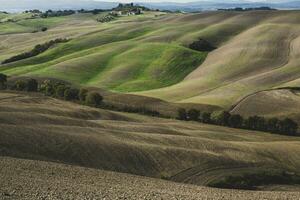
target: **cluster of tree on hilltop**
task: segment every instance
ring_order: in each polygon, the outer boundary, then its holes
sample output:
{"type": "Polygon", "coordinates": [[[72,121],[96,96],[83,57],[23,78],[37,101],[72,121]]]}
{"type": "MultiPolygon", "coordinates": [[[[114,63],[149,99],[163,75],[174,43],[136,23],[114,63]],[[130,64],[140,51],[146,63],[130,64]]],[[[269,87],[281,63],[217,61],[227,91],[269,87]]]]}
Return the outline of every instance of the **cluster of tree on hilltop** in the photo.
{"type": "Polygon", "coordinates": [[[145,11],[150,11],[150,9],[144,6],[141,6],[137,4],[131,3],[126,4],[120,3],[117,7],[112,9],[112,10],[119,11],[136,11],[140,10],[145,11]]]}
{"type": "Polygon", "coordinates": [[[232,114],[226,111],[222,111],[211,113],[205,112],[201,112],[195,109],[186,110],[182,108],[178,110],[178,119],[183,120],[192,121],[196,121],[204,123],[214,124],[229,127],[246,129],[262,131],[280,134],[293,136],[297,135],[298,124],[290,118],[281,119],[275,118],[269,118],[267,119],[263,117],[259,116],[251,116],[247,118],[244,118],[240,115],[236,114],[232,114]]]}
{"type": "Polygon", "coordinates": [[[234,8],[224,9],[219,9],[217,10],[224,11],[251,11],[260,10],[265,11],[272,10],[276,10],[276,9],[268,7],[261,7],[245,8],[238,7],[234,8]]]}
{"type": "Polygon", "coordinates": [[[68,42],[70,40],[68,39],[63,39],[59,38],[59,39],[52,40],[43,44],[39,44],[34,47],[31,51],[20,54],[7,59],[3,61],[2,60],[2,64],[5,64],[17,61],[24,59],[25,59],[36,56],[44,52],[54,45],[60,43],[68,42]]]}
{"type": "Polygon", "coordinates": [[[71,15],[76,13],[76,11],[72,10],[61,10],[55,11],[51,10],[47,10],[47,11],[40,14],[40,17],[44,18],[53,17],[66,16],[71,15]]]}

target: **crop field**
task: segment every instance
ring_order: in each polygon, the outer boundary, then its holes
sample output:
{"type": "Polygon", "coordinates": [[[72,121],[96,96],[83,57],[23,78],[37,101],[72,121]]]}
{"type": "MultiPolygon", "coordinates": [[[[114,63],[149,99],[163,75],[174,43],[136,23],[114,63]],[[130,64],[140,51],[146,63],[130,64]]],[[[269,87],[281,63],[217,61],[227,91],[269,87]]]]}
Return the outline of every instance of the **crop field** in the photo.
{"type": "Polygon", "coordinates": [[[259,173],[272,171],[276,173],[288,172],[298,174],[300,162],[300,139],[296,137],[282,136],[259,132],[243,130],[203,124],[195,122],[184,122],[176,120],[156,118],[133,114],[116,112],[92,108],[43,96],[39,94],[32,94],[7,92],[0,94],[0,124],[1,130],[0,137],[1,141],[0,150],[1,156],[10,156],[29,159],[51,161],[134,174],[158,178],[164,178],[180,182],[191,183],[199,185],[207,185],[223,177],[248,173],[259,173]]]}

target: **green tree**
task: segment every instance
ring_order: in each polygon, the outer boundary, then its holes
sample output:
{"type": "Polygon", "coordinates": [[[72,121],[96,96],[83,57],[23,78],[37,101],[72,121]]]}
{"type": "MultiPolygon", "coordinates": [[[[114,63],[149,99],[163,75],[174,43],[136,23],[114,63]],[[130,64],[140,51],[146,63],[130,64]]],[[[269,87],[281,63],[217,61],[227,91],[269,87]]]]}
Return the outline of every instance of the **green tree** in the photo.
{"type": "Polygon", "coordinates": [[[211,113],[207,112],[203,112],[203,114],[202,112],[200,118],[201,122],[206,123],[211,123],[211,113]]]}
{"type": "Polygon", "coordinates": [[[245,124],[246,128],[248,128],[254,130],[259,130],[263,131],[267,130],[266,121],[263,117],[256,116],[253,116],[249,117],[249,118],[245,120],[245,124]]]}
{"type": "Polygon", "coordinates": [[[26,86],[26,90],[29,92],[36,92],[38,89],[38,82],[34,79],[29,79],[28,81],[27,79],[26,86]]]}
{"type": "Polygon", "coordinates": [[[26,85],[27,85],[25,81],[21,80],[19,80],[15,82],[15,84],[14,88],[19,91],[24,91],[26,89],[26,85]]]}
{"type": "Polygon", "coordinates": [[[213,118],[216,124],[224,126],[228,126],[229,124],[229,119],[231,115],[228,111],[220,111],[222,112],[218,112],[214,113],[214,114],[213,118]]]}
{"type": "Polygon", "coordinates": [[[68,89],[65,85],[61,84],[62,85],[58,85],[55,90],[55,96],[59,98],[64,98],[66,88],[67,89],[68,89]]]}
{"type": "Polygon", "coordinates": [[[237,128],[241,128],[243,124],[243,118],[242,116],[238,114],[233,114],[235,115],[231,115],[228,120],[229,126],[232,127],[237,128]]]}
{"type": "Polygon", "coordinates": [[[185,109],[183,108],[179,108],[177,112],[178,116],[177,118],[180,120],[187,120],[187,113],[185,109]]]}
{"type": "Polygon", "coordinates": [[[277,133],[279,132],[280,120],[276,118],[272,118],[268,119],[266,123],[267,129],[268,131],[273,133],[277,133]]]}
{"type": "Polygon", "coordinates": [[[65,100],[71,101],[72,100],[77,100],[79,99],[78,94],[79,96],[79,90],[76,88],[67,88],[64,93],[64,96],[65,100]]]}
{"type": "Polygon", "coordinates": [[[0,72],[0,90],[6,89],[7,87],[7,76],[5,74],[1,74],[0,72]]]}
{"type": "Polygon", "coordinates": [[[79,92],[79,99],[81,102],[85,102],[88,92],[88,90],[84,88],[81,88],[79,92]]]}
{"type": "Polygon", "coordinates": [[[188,115],[188,119],[194,121],[198,121],[200,116],[200,111],[195,109],[190,109],[187,114],[188,115]]]}
{"type": "Polygon", "coordinates": [[[44,93],[47,96],[54,96],[55,92],[54,82],[53,84],[53,82],[49,80],[45,80],[41,85],[40,87],[40,91],[44,93]]]}
{"type": "Polygon", "coordinates": [[[292,135],[293,136],[297,134],[298,124],[291,119],[287,118],[285,118],[285,119],[279,122],[279,128],[280,133],[288,135],[292,135]]]}
{"type": "Polygon", "coordinates": [[[99,93],[95,92],[89,92],[86,97],[86,105],[92,106],[94,107],[98,107],[102,104],[103,98],[99,93]]]}

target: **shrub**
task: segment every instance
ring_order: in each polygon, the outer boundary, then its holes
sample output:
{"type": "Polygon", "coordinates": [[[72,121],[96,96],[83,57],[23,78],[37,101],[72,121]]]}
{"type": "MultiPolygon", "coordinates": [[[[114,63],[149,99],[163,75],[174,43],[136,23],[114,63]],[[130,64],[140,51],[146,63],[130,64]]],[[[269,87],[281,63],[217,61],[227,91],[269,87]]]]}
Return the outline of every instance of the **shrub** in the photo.
{"type": "Polygon", "coordinates": [[[199,120],[200,112],[199,110],[194,109],[190,109],[187,114],[188,115],[188,119],[194,121],[198,121],[199,120]]]}
{"type": "Polygon", "coordinates": [[[241,115],[235,114],[236,115],[231,115],[228,120],[228,123],[230,127],[239,128],[241,128],[243,124],[243,119],[241,115]]]}
{"type": "Polygon", "coordinates": [[[228,126],[229,124],[229,119],[231,115],[228,111],[223,111],[219,112],[213,113],[213,119],[216,124],[224,126],[228,126]]]}
{"type": "Polygon", "coordinates": [[[29,79],[28,81],[27,79],[26,86],[26,90],[29,92],[36,92],[38,89],[38,82],[34,79],[29,79]]]}
{"type": "Polygon", "coordinates": [[[19,80],[15,82],[14,88],[19,91],[24,91],[26,88],[26,82],[22,80],[19,80]]]}
{"type": "Polygon", "coordinates": [[[65,90],[64,95],[64,99],[69,101],[74,100],[78,100],[79,90],[75,88],[68,88],[66,89],[65,90]]]}
{"type": "Polygon", "coordinates": [[[1,74],[0,72],[0,90],[6,89],[7,87],[7,76],[5,74],[1,74]]]}
{"type": "Polygon", "coordinates": [[[203,39],[199,39],[199,40],[194,42],[189,45],[189,49],[190,48],[197,51],[211,51],[215,49],[215,47],[213,46],[207,41],[203,39]]]}
{"type": "Polygon", "coordinates": [[[266,120],[262,117],[256,116],[253,116],[249,117],[249,118],[245,120],[245,124],[246,128],[247,128],[254,130],[259,130],[264,131],[262,130],[267,130],[266,125],[266,120]]]}
{"type": "Polygon", "coordinates": [[[81,88],[79,92],[79,99],[81,102],[85,102],[88,92],[88,90],[84,88],[81,88]]]}
{"type": "Polygon", "coordinates": [[[42,92],[47,96],[53,96],[55,93],[54,82],[53,84],[50,80],[46,80],[41,84],[40,89],[41,93],[42,92]]]}
{"type": "Polygon", "coordinates": [[[298,127],[297,123],[292,120],[288,118],[285,119],[279,122],[279,132],[287,135],[296,135],[298,127]]]}
{"type": "Polygon", "coordinates": [[[273,133],[277,133],[279,132],[280,120],[276,118],[272,118],[268,119],[266,123],[267,129],[268,131],[273,133]]]}
{"type": "Polygon", "coordinates": [[[64,98],[65,94],[65,90],[68,89],[64,84],[62,84],[55,87],[55,96],[59,98],[64,98]]]}
{"type": "Polygon", "coordinates": [[[89,92],[86,97],[86,105],[92,106],[94,107],[98,107],[102,104],[103,98],[99,93],[95,92],[89,92]]]}
{"type": "Polygon", "coordinates": [[[187,113],[185,109],[183,108],[179,108],[177,112],[178,113],[178,117],[176,117],[180,120],[187,120],[187,113]]]}
{"type": "Polygon", "coordinates": [[[202,114],[201,112],[200,120],[201,122],[206,123],[211,123],[211,113],[207,112],[203,112],[202,114]]]}
{"type": "Polygon", "coordinates": [[[41,30],[43,32],[47,31],[49,29],[46,27],[42,27],[41,30]]]}

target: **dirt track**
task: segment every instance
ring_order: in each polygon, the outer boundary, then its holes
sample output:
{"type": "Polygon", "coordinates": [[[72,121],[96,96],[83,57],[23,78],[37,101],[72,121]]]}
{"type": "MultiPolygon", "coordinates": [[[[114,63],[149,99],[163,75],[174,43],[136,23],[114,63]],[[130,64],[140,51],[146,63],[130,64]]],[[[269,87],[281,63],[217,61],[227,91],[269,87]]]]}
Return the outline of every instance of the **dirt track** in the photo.
{"type": "Polygon", "coordinates": [[[290,199],[300,199],[300,193],[296,192],[262,192],[229,190],[223,190],[176,183],[161,180],[118,173],[72,166],[47,162],[24,160],[4,157],[0,157],[0,199],[94,199],[143,199],[154,200],[185,199],[189,200],[196,199],[221,199],[236,200],[247,199],[251,200],[258,199],[275,199],[279,200],[290,199]]]}

